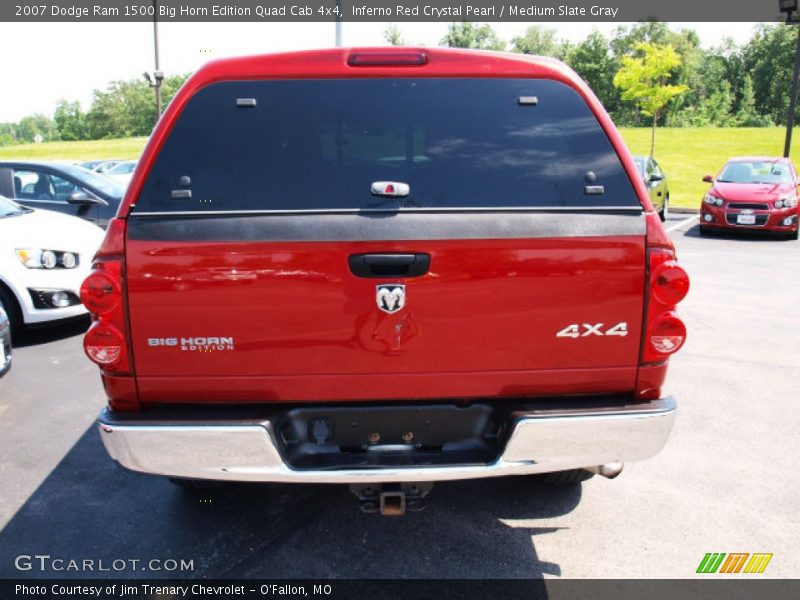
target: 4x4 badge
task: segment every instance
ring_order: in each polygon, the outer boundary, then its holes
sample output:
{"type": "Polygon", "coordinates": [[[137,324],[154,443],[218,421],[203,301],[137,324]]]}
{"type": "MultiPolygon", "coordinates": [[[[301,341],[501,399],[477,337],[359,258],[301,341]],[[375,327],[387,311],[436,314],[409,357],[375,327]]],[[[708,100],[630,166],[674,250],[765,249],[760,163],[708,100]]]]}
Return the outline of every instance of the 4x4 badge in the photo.
{"type": "Polygon", "coordinates": [[[383,284],[377,285],[376,296],[376,301],[379,309],[390,314],[394,313],[402,309],[405,305],[405,285],[401,284],[383,284]]]}

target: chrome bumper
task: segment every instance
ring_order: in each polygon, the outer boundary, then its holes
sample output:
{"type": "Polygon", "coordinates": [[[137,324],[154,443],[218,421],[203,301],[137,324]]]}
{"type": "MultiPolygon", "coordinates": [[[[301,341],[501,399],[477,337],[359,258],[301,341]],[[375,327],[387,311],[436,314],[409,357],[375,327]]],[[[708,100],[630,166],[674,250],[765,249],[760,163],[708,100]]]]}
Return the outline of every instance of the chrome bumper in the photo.
{"type": "Polygon", "coordinates": [[[553,409],[531,411],[518,421],[501,456],[493,463],[486,465],[467,465],[345,469],[339,470],[300,470],[291,468],[283,460],[271,421],[253,421],[164,422],[118,420],[110,411],[103,411],[98,422],[101,437],[110,456],[122,466],[130,470],[173,477],[237,481],[316,483],[376,483],[441,481],[541,473],[647,459],[658,453],[665,444],[673,424],[677,405],[671,396],[654,401],[611,408],[557,410],[553,409]]]}

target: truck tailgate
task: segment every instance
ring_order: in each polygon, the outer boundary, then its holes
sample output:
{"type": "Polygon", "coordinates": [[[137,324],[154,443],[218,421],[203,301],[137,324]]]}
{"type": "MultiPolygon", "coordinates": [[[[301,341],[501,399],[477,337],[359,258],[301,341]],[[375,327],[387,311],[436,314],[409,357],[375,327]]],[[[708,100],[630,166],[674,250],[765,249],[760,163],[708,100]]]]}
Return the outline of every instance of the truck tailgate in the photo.
{"type": "MultiPolygon", "coordinates": [[[[127,250],[128,289],[133,351],[141,389],[146,390],[149,377],[157,387],[186,378],[204,383],[189,386],[204,396],[219,388],[208,379],[217,379],[227,391],[241,389],[241,399],[250,399],[260,387],[263,399],[305,399],[293,377],[344,376],[355,397],[361,397],[359,377],[369,381],[370,397],[405,397],[408,382],[423,374],[442,374],[448,386],[429,393],[472,396],[469,375],[505,373],[507,384],[477,390],[511,394],[545,390],[570,392],[581,382],[594,390],[610,379],[617,386],[633,386],[638,359],[644,283],[644,235],[621,235],[482,239],[332,242],[154,241],[132,239],[155,228],[149,222],[130,223],[127,250]],[[351,272],[348,257],[363,254],[430,255],[430,269],[416,277],[362,277],[351,272]],[[404,287],[404,306],[395,312],[382,311],[378,297],[379,286],[404,287]],[[392,375],[381,389],[376,390],[374,375],[392,375]],[[466,388],[458,392],[461,377],[466,388]]],[[[632,232],[644,227],[640,216],[569,216],[554,219],[611,221],[618,232],[632,232]]],[[[529,220],[532,233],[555,217],[514,215],[517,220],[529,220]]],[[[165,226],[162,220],[157,229],[178,231],[179,220],[165,226]]],[[[203,231],[203,226],[195,220],[183,228],[203,231]]],[[[492,228],[492,217],[483,215],[484,229],[492,228]]],[[[324,390],[333,381],[322,379],[315,384],[324,390]]],[[[397,217],[398,226],[411,218],[397,217]]]]}

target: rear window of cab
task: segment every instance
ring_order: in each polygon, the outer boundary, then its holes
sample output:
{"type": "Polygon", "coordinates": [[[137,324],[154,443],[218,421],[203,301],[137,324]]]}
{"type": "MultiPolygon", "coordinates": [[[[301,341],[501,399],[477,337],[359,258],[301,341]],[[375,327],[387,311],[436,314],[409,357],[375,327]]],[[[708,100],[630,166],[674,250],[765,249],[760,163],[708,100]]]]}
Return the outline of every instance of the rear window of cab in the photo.
{"type": "Polygon", "coordinates": [[[572,209],[638,208],[640,203],[620,160],[594,114],[575,90],[559,82],[542,79],[399,79],[270,80],[216,83],[202,89],[188,101],[156,158],[133,212],[215,211],[302,211],[349,210],[540,208],[572,209]],[[371,183],[380,181],[406,183],[411,191],[404,197],[373,196],[371,183]]]}

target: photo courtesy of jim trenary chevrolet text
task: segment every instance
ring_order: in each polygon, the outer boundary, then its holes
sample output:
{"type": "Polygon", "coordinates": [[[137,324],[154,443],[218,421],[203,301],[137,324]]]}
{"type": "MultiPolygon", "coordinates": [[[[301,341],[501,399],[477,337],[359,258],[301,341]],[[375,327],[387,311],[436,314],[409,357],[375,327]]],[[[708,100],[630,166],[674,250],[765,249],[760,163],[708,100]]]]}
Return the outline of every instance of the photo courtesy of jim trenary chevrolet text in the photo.
{"type": "Polygon", "coordinates": [[[800,564],[798,348],[800,337],[800,134],[794,135],[800,74],[800,3],[796,0],[8,0],[0,8],[0,598],[614,598],[798,598],[800,564]]]}

